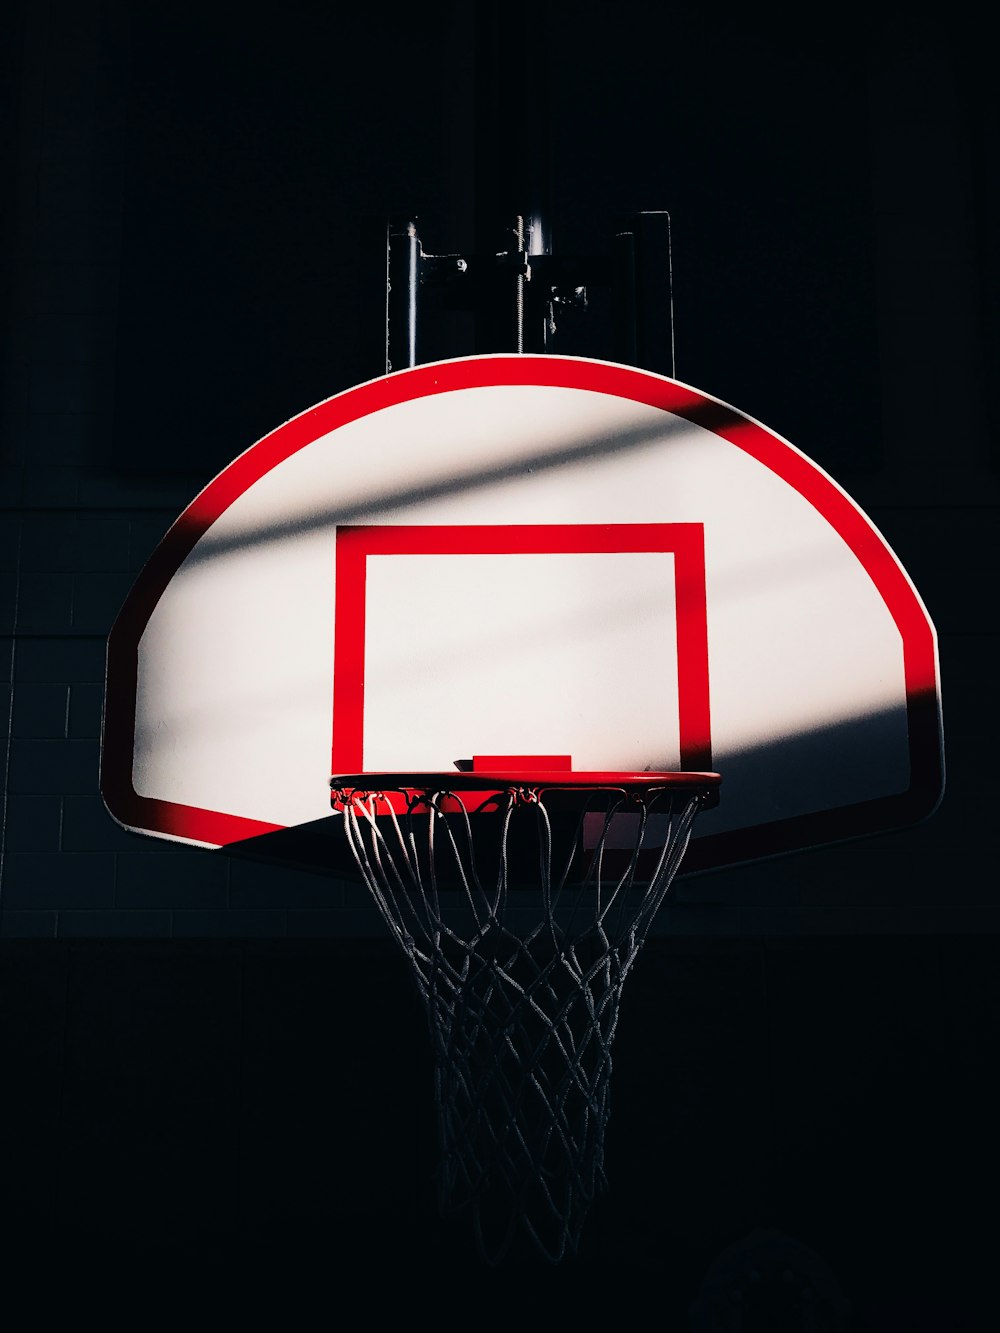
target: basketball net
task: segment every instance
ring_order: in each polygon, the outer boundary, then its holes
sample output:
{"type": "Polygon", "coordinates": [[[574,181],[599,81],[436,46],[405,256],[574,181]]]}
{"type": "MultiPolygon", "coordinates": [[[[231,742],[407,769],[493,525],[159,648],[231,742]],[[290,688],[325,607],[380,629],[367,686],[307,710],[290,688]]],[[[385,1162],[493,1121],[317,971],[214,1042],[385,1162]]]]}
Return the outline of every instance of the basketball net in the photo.
{"type": "Polygon", "coordinates": [[[537,1251],[553,1263],[575,1253],[590,1206],[605,1186],[604,1146],[610,1108],[611,1053],[623,984],[684,855],[695,816],[712,795],[706,786],[646,784],[573,791],[518,782],[488,795],[449,787],[338,788],[335,778],[332,789],[356,863],[388,927],[409,960],[426,1009],[434,1055],[434,1086],[440,1146],[437,1186],[442,1216],[471,1212],[479,1255],[492,1266],[501,1262],[522,1228],[537,1251]]]}

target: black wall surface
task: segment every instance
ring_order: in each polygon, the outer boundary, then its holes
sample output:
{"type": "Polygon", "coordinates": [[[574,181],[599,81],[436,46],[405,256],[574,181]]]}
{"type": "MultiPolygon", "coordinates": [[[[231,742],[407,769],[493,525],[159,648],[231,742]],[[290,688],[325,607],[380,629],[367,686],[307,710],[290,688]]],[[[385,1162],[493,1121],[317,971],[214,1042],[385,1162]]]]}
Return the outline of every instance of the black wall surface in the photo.
{"type": "MultiPolygon", "coordinates": [[[[273,1298],[284,1323],[304,1327],[307,1296],[332,1319],[428,1317],[551,1326],[560,1319],[689,1330],[890,1329],[917,1333],[996,1328],[996,1060],[1000,978],[992,841],[998,484],[998,110],[990,44],[963,6],[713,7],[555,0],[521,11],[455,1],[410,8],[19,0],[0,15],[2,410],[0,449],[0,637],[6,705],[0,940],[0,1254],[9,1288],[88,1313],[121,1304],[141,1322],[173,1301],[250,1319],[273,1298]],[[677,376],[765,421],[825,467],[869,513],[909,571],[940,633],[948,786],[942,808],[921,827],[679,883],[627,987],[616,1048],[607,1192],[573,1261],[484,1268],[462,1226],[435,1217],[430,1049],[411,982],[357,883],[135,840],[112,825],[96,791],[105,637],[133,577],[174,517],[223,464],[289,415],[385,369],[380,229],[385,216],[415,217],[430,252],[500,250],[514,214],[542,208],[556,255],[607,256],[616,219],[639,210],[670,210],[677,376]]],[[[612,357],[609,294],[595,286],[588,312],[561,313],[554,351],[612,357]]],[[[426,317],[424,359],[492,349],[489,321],[442,310],[426,317]]]]}

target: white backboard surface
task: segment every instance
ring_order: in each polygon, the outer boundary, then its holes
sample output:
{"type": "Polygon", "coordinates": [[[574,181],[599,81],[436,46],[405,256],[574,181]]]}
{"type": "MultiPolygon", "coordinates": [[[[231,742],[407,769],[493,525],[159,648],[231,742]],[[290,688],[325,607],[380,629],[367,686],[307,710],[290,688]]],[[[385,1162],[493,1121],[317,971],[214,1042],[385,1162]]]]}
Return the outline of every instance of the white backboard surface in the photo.
{"type": "Polygon", "coordinates": [[[328,817],[331,772],[448,770],[475,754],[567,754],[579,770],[699,769],[722,773],[721,803],[699,817],[684,869],[705,869],[915,822],[935,809],[944,783],[936,635],[915,588],[873,524],[835,482],[795,447],[732,407],[679,382],[611,363],[547,356],[486,356],[422,366],[358,386],[289,421],[234,460],[180,516],[140,575],[109,638],[101,791],[114,818],[138,832],[217,848],[328,817]]]}

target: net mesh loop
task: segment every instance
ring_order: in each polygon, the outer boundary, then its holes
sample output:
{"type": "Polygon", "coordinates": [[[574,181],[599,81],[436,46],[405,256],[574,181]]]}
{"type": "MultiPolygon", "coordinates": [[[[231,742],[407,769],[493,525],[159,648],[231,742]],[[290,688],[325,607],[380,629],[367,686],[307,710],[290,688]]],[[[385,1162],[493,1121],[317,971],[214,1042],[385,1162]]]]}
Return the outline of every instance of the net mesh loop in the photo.
{"type": "Polygon", "coordinates": [[[560,793],[521,781],[491,795],[488,811],[458,788],[333,791],[359,871],[389,929],[408,959],[425,1007],[434,1055],[434,1090],[440,1149],[437,1184],[442,1216],[471,1212],[479,1254],[492,1266],[501,1261],[522,1231],[535,1251],[554,1263],[577,1251],[581,1230],[593,1202],[605,1187],[604,1144],[610,1109],[611,1054],[623,985],[677,871],[706,792],[695,788],[602,789],[576,794],[569,814],[560,793]]]}

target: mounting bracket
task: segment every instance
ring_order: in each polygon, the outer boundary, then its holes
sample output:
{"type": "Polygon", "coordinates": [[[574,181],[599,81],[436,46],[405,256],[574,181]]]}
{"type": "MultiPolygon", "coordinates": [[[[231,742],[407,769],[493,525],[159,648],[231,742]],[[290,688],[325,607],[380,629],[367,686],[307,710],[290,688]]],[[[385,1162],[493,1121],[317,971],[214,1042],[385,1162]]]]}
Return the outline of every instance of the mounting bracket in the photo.
{"type": "Polygon", "coordinates": [[[670,229],[668,212],[639,212],[616,223],[606,255],[564,256],[532,252],[532,242],[542,229],[518,214],[511,229],[516,243],[511,249],[491,254],[435,254],[425,252],[414,218],[386,222],[385,372],[420,364],[420,323],[431,309],[466,310],[487,317],[498,345],[487,350],[544,353],[556,351],[556,314],[559,309],[588,310],[588,289],[599,286],[611,288],[613,327],[607,358],[672,376],[675,372],[670,229]]]}

